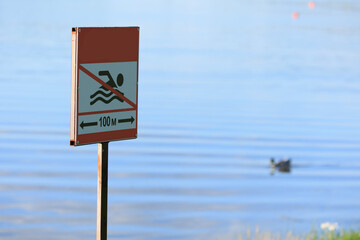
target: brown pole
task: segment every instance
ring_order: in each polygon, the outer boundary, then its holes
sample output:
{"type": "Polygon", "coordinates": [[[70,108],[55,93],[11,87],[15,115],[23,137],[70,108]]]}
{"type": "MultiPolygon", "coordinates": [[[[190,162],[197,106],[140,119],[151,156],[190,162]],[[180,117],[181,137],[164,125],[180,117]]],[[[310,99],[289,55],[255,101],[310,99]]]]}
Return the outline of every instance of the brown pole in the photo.
{"type": "Polygon", "coordinates": [[[108,142],[98,143],[98,172],[97,195],[97,225],[96,240],[107,240],[107,207],[108,185],[108,142]]]}

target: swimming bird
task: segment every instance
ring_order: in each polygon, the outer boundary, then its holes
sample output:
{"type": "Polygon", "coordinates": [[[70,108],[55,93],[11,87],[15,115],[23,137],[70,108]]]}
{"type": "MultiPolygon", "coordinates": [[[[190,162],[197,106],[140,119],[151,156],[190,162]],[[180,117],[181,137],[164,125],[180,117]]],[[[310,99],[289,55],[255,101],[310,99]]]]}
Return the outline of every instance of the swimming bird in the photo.
{"type": "Polygon", "coordinates": [[[291,159],[289,158],[283,158],[285,159],[278,161],[280,162],[275,162],[274,158],[271,158],[270,161],[270,166],[274,169],[276,169],[281,172],[290,172],[291,166],[291,159]]]}

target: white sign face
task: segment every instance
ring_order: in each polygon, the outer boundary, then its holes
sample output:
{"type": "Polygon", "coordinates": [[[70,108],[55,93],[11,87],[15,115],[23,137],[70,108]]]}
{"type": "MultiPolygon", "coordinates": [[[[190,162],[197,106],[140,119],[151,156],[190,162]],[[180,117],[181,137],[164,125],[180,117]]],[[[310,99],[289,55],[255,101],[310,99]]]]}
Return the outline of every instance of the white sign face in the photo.
{"type": "Polygon", "coordinates": [[[137,62],[120,62],[116,63],[101,63],[81,64],[79,68],[79,87],[78,114],[79,118],[78,123],[79,126],[78,131],[78,135],[85,134],[136,128],[136,120],[136,112],[133,106],[135,105],[137,94],[137,62]]]}

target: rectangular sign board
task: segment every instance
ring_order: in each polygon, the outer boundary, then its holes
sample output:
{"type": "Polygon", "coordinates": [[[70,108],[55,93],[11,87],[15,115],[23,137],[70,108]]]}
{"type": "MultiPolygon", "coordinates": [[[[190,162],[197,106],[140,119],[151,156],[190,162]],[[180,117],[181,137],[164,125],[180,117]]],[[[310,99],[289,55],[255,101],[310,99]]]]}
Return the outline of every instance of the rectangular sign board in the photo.
{"type": "Polygon", "coordinates": [[[75,26],[72,30],[72,61],[71,94],[71,121],[70,146],[77,146],[87,144],[119,140],[132,139],[137,137],[138,83],[139,27],[107,27],[101,28],[81,27],[77,28],[75,26]]]}

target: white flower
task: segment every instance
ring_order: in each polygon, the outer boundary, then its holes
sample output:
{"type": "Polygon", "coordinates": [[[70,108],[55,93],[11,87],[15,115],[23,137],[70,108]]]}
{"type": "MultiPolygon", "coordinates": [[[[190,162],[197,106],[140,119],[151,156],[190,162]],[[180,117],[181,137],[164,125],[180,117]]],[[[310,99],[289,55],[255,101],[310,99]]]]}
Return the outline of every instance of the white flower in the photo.
{"type": "Polygon", "coordinates": [[[328,228],[330,230],[328,231],[333,231],[337,230],[339,226],[338,225],[337,223],[332,223],[334,224],[330,224],[328,228]]]}
{"type": "Polygon", "coordinates": [[[320,226],[322,230],[334,231],[338,229],[339,227],[338,223],[336,223],[324,222],[323,224],[322,222],[320,226]]]}
{"type": "Polygon", "coordinates": [[[322,222],[320,226],[322,230],[327,230],[330,224],[329,222],[324,222],[323,224],[322,222]]]}

